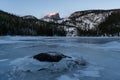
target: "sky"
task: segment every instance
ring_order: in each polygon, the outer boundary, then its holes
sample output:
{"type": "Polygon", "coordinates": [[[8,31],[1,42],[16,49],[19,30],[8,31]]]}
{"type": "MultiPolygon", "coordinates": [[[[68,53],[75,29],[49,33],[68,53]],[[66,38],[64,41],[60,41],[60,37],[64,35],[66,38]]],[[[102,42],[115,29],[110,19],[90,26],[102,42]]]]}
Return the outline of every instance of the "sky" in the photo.
{"type": "Polygon", "coordinates": [[[51,12],[59,12],[61,17],[67,17],[72,13],[76,11],[88,10],[93,9],[114,9],[118,8],[116,9],[120,8],[120,0],[0,0],[0,10],[1,10],[11,13],[21,16],[30,15],[37,16],[35,17],[40,18],[46,15],[51,12]]]}

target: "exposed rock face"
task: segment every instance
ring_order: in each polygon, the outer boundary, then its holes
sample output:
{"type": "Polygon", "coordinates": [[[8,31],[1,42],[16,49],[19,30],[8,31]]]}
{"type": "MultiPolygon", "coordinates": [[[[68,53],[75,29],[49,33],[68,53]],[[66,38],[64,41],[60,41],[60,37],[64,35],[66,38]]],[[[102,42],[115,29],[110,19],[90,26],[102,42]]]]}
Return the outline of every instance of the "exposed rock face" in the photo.
{"type": "Polygon", "coordinates": [[[49,53],[41,53],[34,56],[33,57],[34,59],[45,62],[59,62],[62,58],[66,58],[67,56],[62,54],[58,54],[54,52],[51,53],[53,54],[49,53]]]}
{"type": "Polygon", "coordinates": [[[51,13],[50,13],[45,16],[44,15],[44,19],[43,17],[42,20],[46,21],[50,22],[48,21],[53,21],[60,20],[61,19],[59,15],[59,13],[53,12],[51,13]]]}

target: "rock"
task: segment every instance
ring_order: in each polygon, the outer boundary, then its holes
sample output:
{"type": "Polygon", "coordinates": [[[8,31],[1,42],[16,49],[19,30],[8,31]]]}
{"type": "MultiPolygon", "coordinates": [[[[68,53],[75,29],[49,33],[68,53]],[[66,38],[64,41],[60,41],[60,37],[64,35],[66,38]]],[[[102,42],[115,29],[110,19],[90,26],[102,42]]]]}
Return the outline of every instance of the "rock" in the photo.
{"type": "Polygon", "coordinates": [[[60,20],[61,19],[59,15],[59,13],[53,12],[51,13],[50,13],[43,17],[45,18],[42,19],[47,19],[60,20]]]}
{"type": "MultiPolygon", "coordinates": [[[[58,62],[63,58],[65,58],[69,56],[66,56],[66,55],[59,53],[54,52],[51,52],[47,53],[41,53],[34,56],[33,57],[34,59],[44,62],[58,62]]],[[[70,58],[71,57],[69,57],[69,58],[70,58]]]]}
{"type": "Polygon", "coordinates": [[[73,57],[70,57],[61,53],[55,52],[48,52],[44,53],[40,53],[36,55],[33,56],[33,60],[34,59],[38,62],[39,60],[40,64],[40,69],[37,71],[45,70],[60,71],[65,70],[69,70],[78,69],[86,67],[87,63],[86,60],[85,60],[81,57],[77,58],[73,57]]]}
{"type": "Polygon", "coordinates": [[[16,71],[25,71],[30,72],[37,71],[41,71],[45,70],[55,72],[62,71],[62,72],[66,70],[69,71],[74,70],[78,70],[82,68],[86,68],[87,64],[86,60],[85,60],[81,57],[70,57],[66,55],[56,52],[45,52],[47,53],[42,53],[32,56],[32,57],[30,56],[19,58],[11,62],[10,61],[10,65],[15,66],[12,68],[16,71]]]}

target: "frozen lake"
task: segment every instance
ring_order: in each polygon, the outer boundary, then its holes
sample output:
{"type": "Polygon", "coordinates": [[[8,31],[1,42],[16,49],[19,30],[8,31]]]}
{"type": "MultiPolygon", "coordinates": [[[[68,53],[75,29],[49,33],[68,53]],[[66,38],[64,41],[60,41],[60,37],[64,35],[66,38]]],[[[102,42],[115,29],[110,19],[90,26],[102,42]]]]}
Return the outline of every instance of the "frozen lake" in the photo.
{"type": "MultiPolygon", "coordinates": [[[[112,38],[88,37],[79,37],[74,38],[66,37],[27,37],[13,36],[15,37],[7,36],[1,36],[0,39],[0,80],[120,80],[120,38],[112,38]],[[18,68],[16,67],[15,69],[14,65],[11,65],[11,63],[13,63],[20,66],[17,67],[27,68],[25,67],[26,63],[23,63],[28,61],[28,64],[30,61],[30,60],[26,60],[26,57],[30,57],[36,54],[43,52],[50,52],[48,51],[56,52],[60,52],[66,55],[72,56],[78,58],[79,58],[83,57],[88,63],[88,65],[86,67],[69,71],[52,72],[50,71],[41,71],[33,70],[32,72],[30,71],[23,71],[17,70],[18,68]]],[[[30,63],[29,66],[35,69],[39,67],[40,66],[34,67],[32,67],[32,63],[35,63],[34,61],[32,62],[31,60],[31,65],[30,63]]]]}

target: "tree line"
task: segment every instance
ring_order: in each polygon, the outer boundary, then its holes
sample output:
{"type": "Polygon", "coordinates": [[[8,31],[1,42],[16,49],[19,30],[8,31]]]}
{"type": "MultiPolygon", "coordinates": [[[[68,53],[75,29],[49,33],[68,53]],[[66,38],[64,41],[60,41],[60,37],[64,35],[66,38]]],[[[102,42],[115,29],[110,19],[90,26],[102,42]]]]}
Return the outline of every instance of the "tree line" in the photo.
{"type": "Polygon", "coordinates": [[[63,27],[62,28],[59,24],[52,22],[47,22],[36,19],[25,19],[22,17],[17,16],[12,14],[7,13],[3,11],[0,11],[0,35],[21,35],[26,36],[24,35],[37,36],[55,36],[53,35],[61,36],[65,36],[66,34],[66,33],[63,27]]]}

